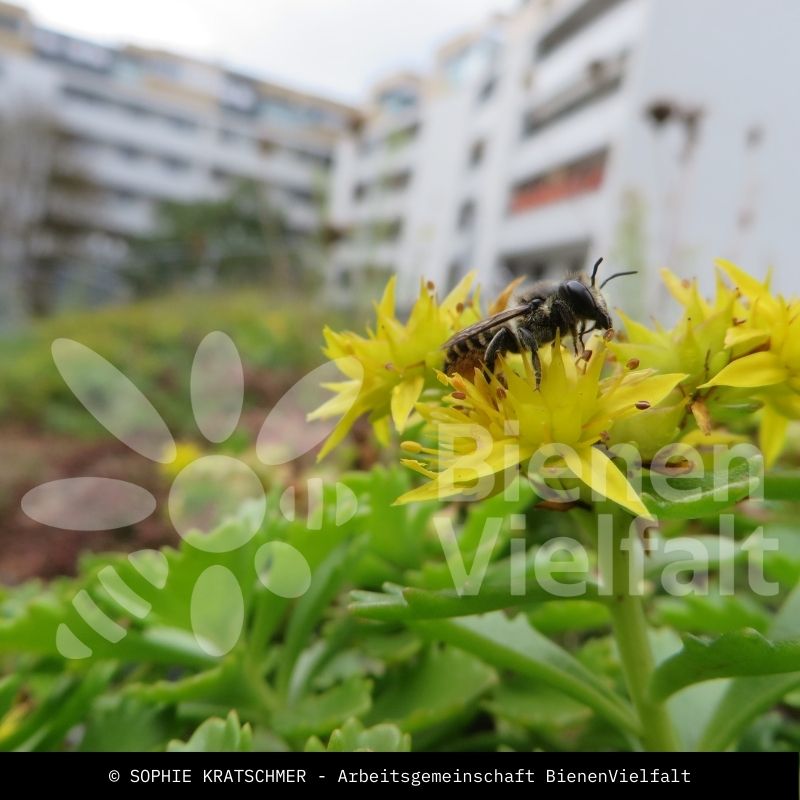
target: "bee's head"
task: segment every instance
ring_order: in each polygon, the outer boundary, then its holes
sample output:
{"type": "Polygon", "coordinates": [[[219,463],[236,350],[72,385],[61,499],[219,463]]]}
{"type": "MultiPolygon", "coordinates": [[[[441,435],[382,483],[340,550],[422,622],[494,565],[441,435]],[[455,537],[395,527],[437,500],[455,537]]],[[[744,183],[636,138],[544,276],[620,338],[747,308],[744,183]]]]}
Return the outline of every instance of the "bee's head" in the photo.
{"type": "Polygon", "coordinates": [[[604,330],[611,328],[612,322],[604,298],[598,289],[582,276],[563,281],[559,286],[558,293],[577,317],[594,323],[596,328],[604,330]]]}
{"type": "Polygon", "coordinates": [[[559,293],[577,315],[595,323],[595,327],[604,330],[611,329],[612,323],[605,300],[601,292],[602,288],[611,280],[618,277],[635,274],[635,271],[627,271],[613,274],[604,280],[598,288],[596,284],[596,275],[599,267],[602,262],[602,258],[595,263],[590,277],[580,275],[563,282],[559,288],[559,293]]]}

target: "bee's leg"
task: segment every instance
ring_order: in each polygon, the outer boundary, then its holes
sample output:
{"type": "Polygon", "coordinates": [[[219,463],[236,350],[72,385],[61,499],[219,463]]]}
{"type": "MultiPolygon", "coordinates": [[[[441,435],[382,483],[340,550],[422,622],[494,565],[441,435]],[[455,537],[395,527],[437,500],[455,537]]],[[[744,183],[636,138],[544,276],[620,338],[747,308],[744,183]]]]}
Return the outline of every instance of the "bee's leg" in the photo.
{"type": "Polygon", "coordinates": [[[519,346],[516,338],[511,330],[506,327],[501,327],[493,337],[486,348],[484,356],[484,360],[488,374],[491,376],[494,372],[495,363],[498,355],[509,351],[513,352],[517,352],[519,346]]]}
{"type": "Polygon", "coordinates": [[[580,358],[584,350],[583,337],[585,323],[581,322],[580,330],[576,324],[573,324],[570,330],[570,335],[573,341],[573,349],[576,360],[580,358]]]}
{"type": "Polygon", "coordinates": [[[526,349],[531,353],[535,376],[537,389],[540,387],[542,372],[540,359],[538,353],[538,343],[534,334],[525,328],[520,327],[517,333],[521,346],[526,349]]]}

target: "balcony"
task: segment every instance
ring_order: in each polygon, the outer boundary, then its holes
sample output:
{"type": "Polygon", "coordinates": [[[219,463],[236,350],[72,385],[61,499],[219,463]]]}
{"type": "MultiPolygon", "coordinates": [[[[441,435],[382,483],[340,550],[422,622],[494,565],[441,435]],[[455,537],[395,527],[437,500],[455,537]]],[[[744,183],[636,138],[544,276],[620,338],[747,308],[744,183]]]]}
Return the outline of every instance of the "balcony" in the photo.
{"type": "Polygon", "coordinates": [[[528,138],[539,134],[547,128],[600,103],[615,94],[621,87],[625,72],[628,54],[624,49],[613,57],[595,60],[589,64],[583,73],[538,102],[523,118],[523,137],[528,138]]]}
{"type": "Polygon", "coordinates": [[[537,56],[539,60],[543,60],[557,51],[616,7],[629,0],[585,0],[576,5],[540,38],[537,49],[537,56]]]}
{"type": "Polygon", "coordinates": [[[602,185],[607,157],[607,150],[601,150],[538,174],[519,184],[512,189],[509,205],[509,214],[514,214],[567,200],[577,196],[598,190],[602,185]]]}

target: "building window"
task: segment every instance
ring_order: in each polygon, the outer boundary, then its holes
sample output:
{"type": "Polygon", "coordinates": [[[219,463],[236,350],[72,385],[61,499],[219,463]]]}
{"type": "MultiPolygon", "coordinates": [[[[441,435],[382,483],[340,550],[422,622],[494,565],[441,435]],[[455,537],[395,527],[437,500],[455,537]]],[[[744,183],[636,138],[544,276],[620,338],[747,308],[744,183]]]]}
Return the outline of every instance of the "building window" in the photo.
{"type": "Polygon", "coordinates": [[[389,174],[381,179],[381,186],[384,191],[401,191],[409,185],[411,178],[411,174],[408,170],[390,174],[389,174]]]}
{"type": "Polygon", "coordinates": [[[475,168],[482,163],[485,153],[486,146],[484,140],[478,140],[472,144],[469,154],[469,159],[468,161],[470,168],[475,168]]]}
{"type": "Polygon", "coordinates": [[[198,125],[194,122],[188,119],[181,117],[168,115],[170,116],[165,116],[166,120],[170,125],[179,130],[186,131],[191,131],[197,129],[198,125]]]}
{"type": "Polygon", "coordinates": [[[373,243],[377,244],[394,242],[402,236],[403,226],[402,219],[393,219],[378,221],[367,225],[362,229],[367,239],[373,243]]]}
{"type": "Polygon", "coordinates": [[[600,62],[594,62],[588,66],[586,75],[547,101],[527,113],[523,119],[523,138],[530,137],[557,122],[599,102],[614,94],[621,87],[627,53],[623,53],[616,58],[600,62]]]}
{"type": "Polygon", "coordinates": [[[332,158],[329,154],[297,149],[292,151],[294,156],[301,162],[312,164],[320,168],[326,169],[330,167],[332,162],[332,158]]]}
{"type": "Polygon", "coordinates": [[[416,91],[410,88],[394,88],[388,89],[381,93],[377,99],[378,104],[382,109],[392,113],[402,112],[414,108],[418,101],[416,91]]]}
{"type": "Polygon", "coordinates": [[[628,0],[587,0],[575,8],[571,13],[542,37],[538,44],[537,51],[537,59],[542,59],[552,54],[601,17],[614,8],[628,0]]]}
{"type": "Polygon", "coordinates": [[[476,207],[474,201],[470,200],[466,200],[461,206],[458,213],[457,226],[460,231],[466,231],[471,229],[474,225],[476,214],[476,207]]]}
{"type": "Polygon", "coordinates": [[[122,103],[119,107],[130,115],[141,119],[150,116],[150,111],[145,107],[135,104],[122,103]]]}
{"type": "Polygon", "coordinates": [[[293,200],[300,203],[309,204],[313,203],[315,201],[316,197],[315,193],[311,190],[298,187],[287,187],[286,192],[287,196],[293,200]]]}
{"type": "Polygon", "coordinates": [[[121,157],[128,161],[138,161],[142,159],[145,154],[142,150],[134,146],[127,145],[123,145],[118,148],[118,151],[121,157]]]}
{"type": "Polygon", "coordinates": [[[602,184],[607,156],[607,150],[602,150],[538,174],[517,185],[512,191],[510,201],[510,213],[517,213],[568,199],[598,189],[602,184]]]}
{"type": "Polygon", "coordinates": [[[190,167],[190,162],[187,160],[179,157],[171,156],[165,156],[160,159],[163,166],[170,171],[175,172],[180,172],[187,171],[190,167]]]}
{"type": "Polygon", "coordinates": [[[497,86],[497,79],[493,77],[482,84],[478,92],[477,99],[478,103],[483,103],[489,100],[493,95],[497,86]]]}
{"type": "Polygon", "coordinates": [[[416,138],[419,132],[420,125],[416,123],[394,131],[386,137],[386,143],[390,149],[400,148],[408,144],[416,138]]]}
{"type": "Polygon", "coordinates": [[[393,242],[400,238],[403,228],[403,223],[401,219],[397,219],[378,225],[379,241],[393,242]]]}
{"type": "Polygon", "coordinates": [[[507,255],[502,260],[502,267],[508,278],[515,278],[523,275],[534,281],[544,279],[560,279],[567,275],[579,272],[584,266],[588,258],[588,241],[574,241],[550,248],[531,250],[507,255]]]}
{"type": "Polygon", "coordinates": [[[121,204],[132,204],[138,201],[141,198],[135,192],[125,189],[119,189],[115,190],[112,190],[112,195],[115,201],[121,204]]]}
{"type": "Polygon", "coordinates": [[[18,32],[21,26],[19,18],[5,13],[0,13],[0,29],[18,32]]]}
{"type": "Polygon", "coordinates": [[[69,86],[62,87],[62,95],[68,99],[99,106],[104,105],[108,105],[112,102],[103,95],[79,87],[69,86]]]}

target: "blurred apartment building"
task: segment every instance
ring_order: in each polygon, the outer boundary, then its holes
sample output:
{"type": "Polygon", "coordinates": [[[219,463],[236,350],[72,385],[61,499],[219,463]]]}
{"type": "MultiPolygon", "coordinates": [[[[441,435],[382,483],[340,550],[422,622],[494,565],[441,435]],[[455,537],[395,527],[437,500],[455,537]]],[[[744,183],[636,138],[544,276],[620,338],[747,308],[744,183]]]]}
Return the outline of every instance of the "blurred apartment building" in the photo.
{"type": "Polygon", "coordinates": [[[800,162],[795,153],[800,136],[800,108],[790,81],[800,68],[800,51],[794,40],[800,25],[800,3],[791,0],[527,0],[517,10],[445,45],[430,75],[397,75],[376,86],[360,130],[343,139],[338,148],[332,194],[332,221],[343,236],[334,253],[332,275],[340,298],[371,277],[397,271],[400,297],[408,304],[422,276],[450,286],[468,269],[477,269],[482,282],[495,289],[514,276],[557,277],[605,256],[608,270],[639,269],[642,275],[609,285],[614,303],[659,312],[664,304],[657,268],[668,265],[683,275],[701,274],[707,289],[713,285],[712,258],[729,257],[758,272],[774,264],[781,288],[800,290],[795,238],[800,197],[800,162]]]}
{"type": "MultiPolygon", "coordinates": [[[[40,27],[22,8],[0,3],[0,115],[4,137],[0,139],[0,210],[8,223],[3,228],[7,260],[13,260],[13,216],[45,212],[78,234],[83,246],[76,251],[54,255],[73,260],[68,291],[81,291],[79,270],[90,271],[84,289],[101,299],[115,288],[114,266],[124,259],[126,240],[151,229],[157,204],[163,200],[187,201],[222,196],[239,178],[254,180],[266,187],[271,203],[283,213],[290,232],[301,234],[318,231],[324,211],[321,197],[330,170],[335,141],[350,128],[356,115],[344,105],[179,55],[133,47],[109,47],[40,27]],[[52,157],[54,135],[61,152],[66,146],[73,179],[60,181],[59,191],[47,194],[21,185],[34,183],[31,162],[44,166],[52,157]],[[92,191],[76,192],[77,184],[87,184],[92,191]]],[[[13,272],[5,268],[0,295],[8,304],[14,296],[13,272]]]]}

